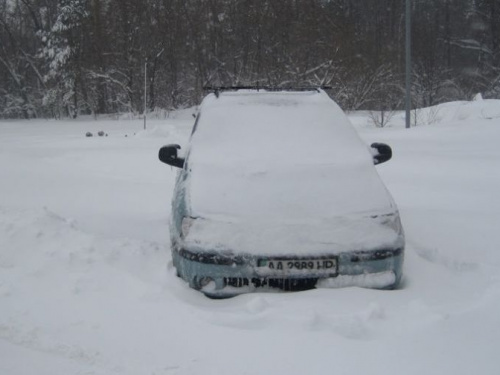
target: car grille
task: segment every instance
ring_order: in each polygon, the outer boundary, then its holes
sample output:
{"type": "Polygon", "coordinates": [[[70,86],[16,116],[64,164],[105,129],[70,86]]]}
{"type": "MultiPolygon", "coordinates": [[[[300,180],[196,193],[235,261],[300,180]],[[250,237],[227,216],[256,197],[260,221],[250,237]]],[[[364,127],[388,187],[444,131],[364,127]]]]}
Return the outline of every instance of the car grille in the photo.
{"type": "Polygon", "coordinates": [[[257,288],[262,288],[267,287],[280,289],[286,291],[298,291],[307,290],[315,288],[316,284],[318,280],[317,278],[286,279],[278,278],[248,278],[228,277],[224,279],[224,285],[238,288],[252,285],[257,288]]]}

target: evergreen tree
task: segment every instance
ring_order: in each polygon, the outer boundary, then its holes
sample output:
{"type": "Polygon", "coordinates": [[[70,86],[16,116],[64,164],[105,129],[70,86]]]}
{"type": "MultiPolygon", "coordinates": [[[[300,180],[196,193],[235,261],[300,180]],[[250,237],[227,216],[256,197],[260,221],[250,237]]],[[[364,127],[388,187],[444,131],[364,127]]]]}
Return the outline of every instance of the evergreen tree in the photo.
{"type": "Polygon", "coordinates": [[[40,54],[45,63],[45,73],[44,80],[51,87],[46,91],[42,104],[50,109],[54,115],[66,115],[75,118],[80,110],[79,97],[84,91],[84,86],[82,74],[83,69],[82,64],[84,30],[83,25],[88,15],[85,0],[59,0],[57,10],[58,16],[49,31],[39,33],[43,45],[40,54]]]}

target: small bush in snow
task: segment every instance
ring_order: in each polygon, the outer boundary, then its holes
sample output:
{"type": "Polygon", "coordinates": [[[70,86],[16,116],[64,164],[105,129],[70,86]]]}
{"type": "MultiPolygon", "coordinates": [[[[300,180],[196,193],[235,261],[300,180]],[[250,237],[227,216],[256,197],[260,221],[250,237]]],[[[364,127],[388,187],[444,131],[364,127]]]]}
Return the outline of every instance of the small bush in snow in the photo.
{"type": "Polygon", "coordinates": [[[380,111],[370,111],[369,115],[372,122],[376,127],[381,128],[385,127],[390,121],[394,115],[394,111],[392,110],[382,110],[380,111]]]}
{"type": "Polygon", "coordinates": [[[91,137],[94,135],[90,132],[87,132],[86,135],[86,137],[91,137]]]}

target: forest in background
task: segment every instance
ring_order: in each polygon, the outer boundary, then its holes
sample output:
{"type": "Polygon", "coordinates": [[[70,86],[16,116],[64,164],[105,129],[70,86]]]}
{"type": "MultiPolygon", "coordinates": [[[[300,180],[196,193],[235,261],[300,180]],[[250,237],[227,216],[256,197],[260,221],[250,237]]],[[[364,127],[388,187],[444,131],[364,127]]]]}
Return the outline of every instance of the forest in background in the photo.
{"type": "MultiPolygon", "coordinates": [[[[402,108],[404,103],[405,33],[405,0],[0,0],[0,118],[75,117],[89,114],[144,113],[143,90],[147,91],[147,111],[170,110],[198,104],[203,96],[203,85],[331,86],[330,95],[346,110],[390,110],[402,108]]],[[[431,106],[445,101],[470,99],[479,92],[486,98],[500,98],[500,0],[412,0],[412,94],[414,107],[431,106]]]]}

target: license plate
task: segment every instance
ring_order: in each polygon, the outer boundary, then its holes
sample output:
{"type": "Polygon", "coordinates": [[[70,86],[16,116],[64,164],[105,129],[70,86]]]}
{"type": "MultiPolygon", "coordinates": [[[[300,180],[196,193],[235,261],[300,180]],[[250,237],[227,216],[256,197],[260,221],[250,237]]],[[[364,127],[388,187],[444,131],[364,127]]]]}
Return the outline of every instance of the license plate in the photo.
{"type": "Polygon", "coordinates": [[[337,258],[331,257],[330,258],[312,259],[260,259],[258,262],[259,271],[264,272],[267,274],[285,274],[289,275],[302,274],[329,275],[335,275],[337,272],[338,263],[337,258]]]}

